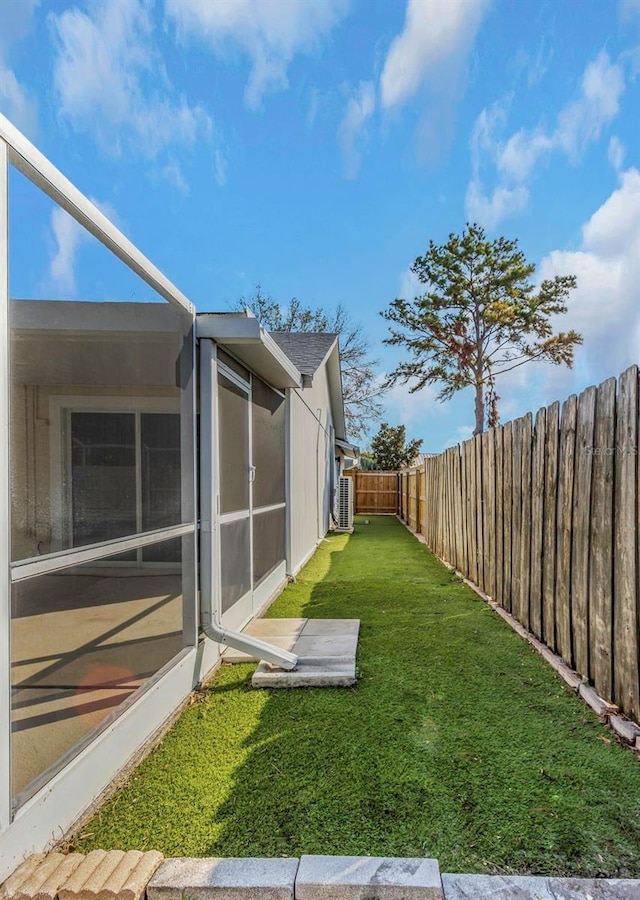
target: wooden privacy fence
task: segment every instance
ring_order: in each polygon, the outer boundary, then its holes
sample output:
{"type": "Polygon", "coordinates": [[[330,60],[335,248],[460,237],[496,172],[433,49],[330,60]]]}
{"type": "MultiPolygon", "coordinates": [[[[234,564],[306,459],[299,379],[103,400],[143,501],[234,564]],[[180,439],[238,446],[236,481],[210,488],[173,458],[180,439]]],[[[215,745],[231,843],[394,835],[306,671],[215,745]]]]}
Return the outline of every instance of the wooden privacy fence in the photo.
{"type": "Polygon", "coordinates": [[[364,471],[352,470],[344,473],[354,479],[354,512],[364,514],[398,514],[398,473],[382,471],[364,471]]]}
{"type": "Polygon", "coordinates": [[[503,425],[426,460],[423,466],[400,473],[400,515],[424,535],[430,549],[466,575],[595,686],[598,695],[617,704],[628,716],[640,720],[640,547],[638,539],[640,496],[638,453],[639,431],[639,367],[633,365],[617,379],[611,378],[563,401],[503,425]],[[420,472],[424,473],[425,492],[412,486],[419,483],[420,472]]]}

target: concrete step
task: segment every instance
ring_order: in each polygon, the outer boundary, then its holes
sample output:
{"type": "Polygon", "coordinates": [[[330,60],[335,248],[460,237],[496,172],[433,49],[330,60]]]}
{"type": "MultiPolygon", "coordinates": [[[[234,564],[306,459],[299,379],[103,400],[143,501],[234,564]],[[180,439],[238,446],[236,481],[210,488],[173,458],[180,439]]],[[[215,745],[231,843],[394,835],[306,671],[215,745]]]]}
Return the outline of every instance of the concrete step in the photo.
{"type": "Polygon", "coordinates": [[[298,657],[298,664],[294,671],[284,671],[261,661],[252,678],[252,685],[257,688],[328,687],[349,687],[356,683],[356,656],[360,622],[356,619],[323,619],[273,620],[256,620],[251,624],[263,639],[272,640],[274,632],[286,626],[277,626],[278,621],[284,622],[294,640],[290,648],[298,657]],[[263,633],[265,629],[272,634],[263,633]]]}
{"type": "Polygon", "coordinates": [[[167,860],[160,866],[147,886],[147,900],[211,900],[216,897],[222,900],[293,900],[296,874],[298,867],[298,858],[223,858],[189,859],[181,858],[167,860]]]}
{"type": "Polygon", "coordinates": [[[296,883],[295,894],[296,900],[442,900],[443,896],[438,860],[425,858],[397,858],[306,855],[301,857],[296,883]]]}
{"type": "Polygon", "coordinates": [[[640,880],[557,878],[530,876],[498,876],[450,874],[444,873],[442,879],[446,900],[640,900],[640,880]]]}

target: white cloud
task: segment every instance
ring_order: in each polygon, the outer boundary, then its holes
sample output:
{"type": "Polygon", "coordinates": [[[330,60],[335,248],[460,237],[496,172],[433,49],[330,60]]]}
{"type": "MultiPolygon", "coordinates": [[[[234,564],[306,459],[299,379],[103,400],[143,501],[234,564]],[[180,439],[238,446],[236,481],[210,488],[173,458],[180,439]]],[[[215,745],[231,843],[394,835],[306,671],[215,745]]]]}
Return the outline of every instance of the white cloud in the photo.
{"type": "MultiPolygon", "coordinates": [[[[77,257],[81,247],[90,242],[92,238],[88,231],[63,209],[57,205],[51,212],[50,224],[54,245],[52,251],[49,268],[49,281],[56,291],[70,297],[76,295],[76,269],[77,257]]],[[[99,208],[101,212],[115,224],[121,228],[116,212],[110,204],[98,202],[95,198],[90,198],[92,203],[99,208]]]]}
{"type": "Polygon", "coordinates": [[[458,427],[453,435],[446,440],[442,447],[441,452],[449,448],[457,445],[473,437],[474,427],[464,425],[458,427]]]}
{"type": "Polygon", "coordinates": [[[346,174],[348,178],[355,178],[359,171],[362,155],[362,146],[366,139],[366,126],[375,109],[375,90],[372,83],[363,81],[349,100],[345,114],[339,129],[339,141],[343,155],[346,174]]]}
{"type": "Polygon", "coordinates": [[[185,197],[190,194],[190,188],[186,180],[179,164],[174,160],[170,160],[162,169],[162,176],[169,182],[185,197]]]}
{"type": "Polygon", "coordinates": [[[380,81],[382,107],[389,108],[405,104],[422,86],[441,94],[465,67],[467,58],[488,5],[487,0],[449,0],[445,3],[434,0],[408,0],[404,29],[392,42],[385,62],[380,81]]]}
{"type": "Polygon", "coordinates": [[[521,410],[525,403],[535,409],[556,399],[563,399],[572,392],[620,373],[640,358],[640,302],[638,298],[640,279],[640,171],[631,168],[620,175],[619,186],[583,226],[581,246],[575,251],[554,250],[543,259],[538,270],[539,279],[550,278],[557,274],[576,274],[578,287],[570,295],[567,314],[557,318],[553,328],[565,331],[572,328],[582,334],[584,343],[575,349],[575,366],[572,370],[547,364],[525,366],[499,381],[498,391],[510,406],[500,408],[504,415],[517,399],[516,406],[521,410]],[[518,379],[511,379],[517,372],[521,373],[518,379]]]}
{"type": "Polygon", "coordinates": [[[427,386],[421,390],[410,394],[409,385],[397,384],[384,395],[385,417],[391,424],[403,424],[407,426],[408,432],[429,413],[434,413],[440,405],[435,399],[436,392],[431,386],[427,386]]]}
{"type": "MultiPolygon", "coordinates": [[[[89,6],[86,12],[74,7],[51,17],[57,51],[54,66],[54,85],[58,98],[60,115],[77,130],[89,133],[109,152],[115,155],[132,154],[153,160],[169,148],[192,147],[200,136],[211,137],[213,121],[201,106],[189,104],[184,97],[177,96],[167,76],[153,38],[153,25],[148,2],[144,0],[107,0],[103,4],[89,6]]],[[[176,181],[168,162],[170,180],[176,181]]]]}
{"type": "Polygon", "coordinates": [[[426,286],[421,283],[419,277],[408,267],[405,271],[401,273],[399,284],[399,297],[410,300],[425,292],[426,286]]]}
{"type": "Polygon", "coordinates": [[[194,37],[207,42],[216,55],[223,56],[228,53],[229,48],[240,47],[251,61],[251,71],[245,93],[246,105],[255,110],[260,105],[266,92],[288,87],[287,71],[296,53],[306,53],[315,51],[329,32],[347,13],[349,0],[226,0],[222,3],[211,0],[165,0],[166,17],[173,22],[182,38],[194,37]]]}
{"type": "Polygon", "coordinates": [[[613,168],[619,173],[622,169],[626,152],[625,147],[616,136],[612,136],[609,142],[608,151],[608,159],[613,168]]]}
{"type": "Polygon", "coordinates": [[[39,4],[39,0],[21,0],[21,2],[0,3],[0,111],[17,127],[30,137],[35,138],[37,131],[37,102],[25,85],[19,81],[15,73],[7,63],[12,47],[23,39],[28,31],[36,8],[39,4]]]}
{"type": "Polygon", "coordinates": [[[222,152],[219,147],[216,147],[214,155],[215,174],[216,180],[219,186],[224,186],[226,183],[228,162],[225,156],[222,152]]]}
{"type": "Polygon", "coordinates": [[[74,295],[76,291],[75,267],[77,254],[80,246],[88,240],[90,236],[81,225],[59,206],[53,210],[51,217],[51,227],[55,244],[55,250],[51,259],[49,272],[51,281],[57,290],[70,296],[74,295]]]}
{"type": "Polygon", "coordinates": [[[0,63],[0,111],[18,128],[30,137],[35,137],[37,130],[37,104],[34,98],[26,87],[18,81],[13,71],[0,63]]]}
{"type": "Polygon", "coordinates": [[[563,153],[573,164],[577,163],[589,145],[599,140],[604,130],[617,116],[625,84],[622,66],[619,62],[612,62],[603,50],[585,69],[578,96],[559,111],[554,129],[548,131],[541,123],[532,129],[520,129],[505,141],[500,140],[499,133],[504,129],[510,98],[482,111],[475,123],[471,138],[472,169],[473,173],[467,192],[466,216],[490,228],[495,227],[500,221],[525,209],[529,198],[527,184],[540,161],[555,151],[563,153]],[[483,184],[482,167],[494,166],[499,180],[490,195],[483,184]]]}
{"type": "Polygon", "coordinates": [[[528,189],[523,186],[512,188],[497,186],[489,196],[485,191],[481,181],[473,179],[468,186],[465,201],[465,207],[467,219],[480,224],[489,229],[494,229],[501,221],[526,209],[529,197],[528,189]]]}
{"type": "Polygon", "coordinates": [[[631,22],[636,16],[640,16],[640,0],[620,0],[619,7],[619,13],[620,17],[623,22],[631,22]]]}
{"type": "Polygon", "coordinates": [[[602,51],[594,61],[588,65],[583,77],[581,95],[561,111],[553,141],[574,163],[578,160],[588,145],[597,141],[600,137],[603,130],[618,114],[620,98],[624,90],[624,74],[620,64],[611,62],[607,53],[602,51]]]}

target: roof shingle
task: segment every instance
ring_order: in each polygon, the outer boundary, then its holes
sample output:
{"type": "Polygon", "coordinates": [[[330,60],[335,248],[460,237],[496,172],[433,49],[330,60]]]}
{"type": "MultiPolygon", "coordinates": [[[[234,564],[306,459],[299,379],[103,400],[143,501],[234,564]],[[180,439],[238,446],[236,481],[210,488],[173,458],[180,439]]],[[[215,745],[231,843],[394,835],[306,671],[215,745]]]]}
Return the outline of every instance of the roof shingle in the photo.
{"type": "Polygon", "coordinates": [[[337,334],[310,332],[269,332],[280,348],[303,375],[312,376],[316,371],[337,339],[337,334]]]}

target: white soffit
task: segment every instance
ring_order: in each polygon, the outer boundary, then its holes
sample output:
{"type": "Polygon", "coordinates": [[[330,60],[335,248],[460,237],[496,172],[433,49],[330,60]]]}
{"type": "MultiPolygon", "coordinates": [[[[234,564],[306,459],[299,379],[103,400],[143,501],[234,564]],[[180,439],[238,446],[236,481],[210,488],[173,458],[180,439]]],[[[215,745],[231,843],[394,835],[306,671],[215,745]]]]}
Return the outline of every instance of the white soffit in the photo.
{"type": "Polygon", "coordinates": [[[336,446],[344,451],[349,454],[353,458],[357,459],[359,457],[360,453],[359,447],[347,441],[335,438],[335,442],[336,446]]]}
{"type": "Polygon", "coordinates": [[[265,381],[277,389],[301,387],[302,376],[296,367],[260,324],[256,318],[242,314],[224,313],[205,313],[196,315],[196,338],[211,338],[223,347],[228,347],[238,359],[265,381]]]}

